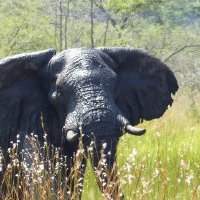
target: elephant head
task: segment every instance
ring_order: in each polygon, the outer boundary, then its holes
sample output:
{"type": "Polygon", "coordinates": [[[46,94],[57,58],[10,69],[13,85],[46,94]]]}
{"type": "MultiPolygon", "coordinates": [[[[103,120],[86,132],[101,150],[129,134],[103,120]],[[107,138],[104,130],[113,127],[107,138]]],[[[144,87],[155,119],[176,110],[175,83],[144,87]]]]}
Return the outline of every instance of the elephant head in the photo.
{"type": "Polygon", "coordinates": [[[3,146],[18,133],[23,136],[32,132],[41,134],[45,131],[49,134],[55,144],[60,144],[62,139],[73,140],[79,136],[81,131],[89,137],[92,133],[96,136],[119,136],[125,132],[137,135],[143,134],[146,130],[132,126],[137,124],[143,120],[150,120],[155,118],[159,118],[173,101],[172,96],[178,89],[176,78],[170,69],[158,59],[145,53],[140,50],[128,48],[116,48],[100,48],[88,49],[84,48],[74,49],[69,49],[57,54],[53,49],[31,53],[17,55],[0,60],[0,125],[1,145],[3,146]]]}

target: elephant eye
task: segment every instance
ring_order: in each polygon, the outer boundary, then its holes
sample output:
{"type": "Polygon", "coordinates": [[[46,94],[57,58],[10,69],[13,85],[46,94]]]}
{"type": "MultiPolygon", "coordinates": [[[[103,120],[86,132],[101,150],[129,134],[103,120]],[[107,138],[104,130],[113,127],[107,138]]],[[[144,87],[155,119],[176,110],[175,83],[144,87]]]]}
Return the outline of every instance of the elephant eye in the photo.
{"type": "Polygon", "coordinates": [[[61,90],[57,88],[57,89],[52,92],[51,95],[51,100],[56,101],[61,97],[63,96],[63,94],[62,90],[61,90]]]}
{"type": "Polygon", "coordinates": [[[66,89],[67,88],[61,85],[57,85],[56,88],[57,96],[60,97],[64,97],[65,95],[66,89]]]}
{"type": "Polygon", "coordinates": [[[63,94],[63,93],[60,87],[58,87],[56,91],[57,96],[56,94],[57,97],[61,97],[63,94]]]}
{"type": "Polygon", "coordinates": [[[62,96],[62,92],[61,91],[57,91],[57,96],[58,98],[62,96]]]}

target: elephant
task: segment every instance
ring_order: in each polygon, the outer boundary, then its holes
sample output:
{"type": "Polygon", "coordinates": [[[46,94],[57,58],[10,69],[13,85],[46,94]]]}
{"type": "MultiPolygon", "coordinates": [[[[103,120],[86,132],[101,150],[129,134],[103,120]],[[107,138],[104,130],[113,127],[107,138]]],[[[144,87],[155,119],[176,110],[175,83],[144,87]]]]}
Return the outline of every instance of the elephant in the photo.
{"type": "MultiPolygon", "coordinates": [[[[144,135],[145,129],[134,126],[145,120],[151,120],[161,117],[173,101],[173,96],[178,89],[178,84],[174,74],[169,67],[157,58],[139,49],[120,47],[100,47],[98,48],[77,48],[67,49],[57,54],[55,49],[50,49],[34,52],[15,55],[0,60],[0,144],[3,149],[9,148],[9,141],[14,139],[18,133],[23,140],[30,133],[38,134],[39,138],[42,138],[43,134],[47,132],[50,143],[61,148],[67,158],[69,174],[71,168],[74,164],[73,159],[78,152],[81,138],[83,149],[87,152],[90,146],[94,149],[93,153],[86,153],[80,166],[80,175],[84,175],[87,157],[91,157],[94,170],[97,170],[103,151],[104,157],[105,165],[100,167],[100,174],[97,173],[98,185],[103,193],[108,186],[108,178],[103,175],[103,171],[107,173],[111,173],[116,165],[116,148],[120,138],[125,133],[129,133],[133,135],[144,135]]],[[[119,183],[111,193],[111,198],[119,189],[119,183]]],[[[118,182],[117,175],[111,177],[114,182],[118,182]]]]}

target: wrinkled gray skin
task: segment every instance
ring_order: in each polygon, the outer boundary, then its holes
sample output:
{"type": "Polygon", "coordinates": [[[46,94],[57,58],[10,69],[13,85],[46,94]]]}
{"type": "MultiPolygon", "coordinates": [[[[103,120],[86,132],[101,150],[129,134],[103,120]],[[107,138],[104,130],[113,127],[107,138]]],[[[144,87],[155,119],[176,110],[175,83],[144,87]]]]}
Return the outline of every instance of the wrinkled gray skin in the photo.
{"type": "MultiPolygon", "coordinates": [[[[138,129],[132,126],[137,124],[144,119],[149,120],[160,117],[172,102],[171,94],[174,94],[178,88],[177,82],[173,74],[167,66],[157,59],[139,50],[124,48],[110,48],[88,49],[68,49],[56,55],[54,50],[49,50],[28,54],[22,54],[0,60],[0,131],[2,138],[0,141],[2,147],[7,148],[10,139],[13,139],[18,132],[23,139],[25,135],[31,132],[37,133],[42,138],[43,133],[47,132],[51,143],[61,148],[68,158],[69,173],[73,163],[72,159],[78,148],[79,139],[82,138],[84,148],[86,152],[92,141],[95,153],[86,155],[92,157],[93,166],[97,168],[100,160],[102,147],[107,159],[107,171],[111,170],[115,162],[115,158],[116,148],[119,138],[123,133],[128,132],[134,135],[140,135],[144,134],[144,129],[138,129]]],[[[81,174],[84,174],[86,161],[83,159],[83,164],[80,170],[81,174]]],[[[99,182],[100,189],[104,191],[105,187],[99,182]]],[[[111,196],[119,189],[118,186],[111,196]]]]}

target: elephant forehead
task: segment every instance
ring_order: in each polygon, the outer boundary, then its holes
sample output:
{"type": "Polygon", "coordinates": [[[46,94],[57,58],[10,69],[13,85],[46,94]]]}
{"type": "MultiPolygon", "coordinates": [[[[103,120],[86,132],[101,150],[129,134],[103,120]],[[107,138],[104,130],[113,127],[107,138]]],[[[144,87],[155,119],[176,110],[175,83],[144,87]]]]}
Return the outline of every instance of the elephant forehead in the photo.
{"type": "Polygon", "coordinates": [[[86,61],[98,60],[100,59],[101,61],[101,57],[97,51],[92,49],[77,48],[71,49],[65,50],[53,57],[54,62],[56,62],[64,59],[65,62],[69,64],[73,63],[73,64],[86,61]]]}
{"type": "Polygon", "coordinates": [[[62,53],[66,62],[66,64],[65,68],[68,68],[68,70],[76,68],[76,67],[81,68],[102,68],[106,66],[107,65],[104,61],[104,60],[99,53],[100,52],[94,49],[87,49],[83,48],[81,49],[70,49],[63,52],[65,53],[62,53]]]}
{"type": "Polygon", "coordinates": [[[57,84],[66,85],[64,84],[77,86],[80,85],[93,85],[110,84],[116,80],[116,76],[115,72],[105,67],[99,68],[87,68],[77,67],[79,68],[74,68],[72,72],[67,69],[58,75],[57,84]]]}
{"type": "Polygon", "coordinates": [[[84,49],[79,48],[81,49],[69,49],[62,52],[53,57],[50,62],[49,67],[49,71],[53,72],[54,73],[62,73],[63,75],[63,70],[65,75],[69,74],[71,76],[77,68],[77,70],[85,70],[83,69],[94,70],[99,69],[102,71],[106,69],[113,73],[111,69],[101,56],[97,50],[93,49],[84,49]]]}

